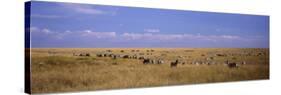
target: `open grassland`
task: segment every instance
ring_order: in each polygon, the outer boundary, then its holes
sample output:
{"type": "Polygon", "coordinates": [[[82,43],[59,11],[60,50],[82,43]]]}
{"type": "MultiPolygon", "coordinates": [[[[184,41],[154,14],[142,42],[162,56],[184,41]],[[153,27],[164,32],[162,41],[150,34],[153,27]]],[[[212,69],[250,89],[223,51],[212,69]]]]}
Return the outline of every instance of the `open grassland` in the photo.
{"type": "Polygon", "coordinates": [[[173,48],[31,48],[31,83],[32,93],[43,93],[56,92],[98,90],[123,88],[142,87],[167,85],[188,84],[222,82],[248,80],[269,79],[269,49],[249,48],[173,48]],[[143,59],[138,59],[141,57],[164,61],[160,64],[143,64],[143,59]],[[225,63],[226,60],[237,63],[239,65],[234,68],[229,68],[225,63]],[[99,54],[106,54],[123,55],[115,58],[112,57],[97,56],[99,54]],[[180,63],[175,67],[171,67],[170,63],[174,61],[178,59],[180,63]],[[135,55],[139,58],[123,58],[125,55],[135,55]]]}

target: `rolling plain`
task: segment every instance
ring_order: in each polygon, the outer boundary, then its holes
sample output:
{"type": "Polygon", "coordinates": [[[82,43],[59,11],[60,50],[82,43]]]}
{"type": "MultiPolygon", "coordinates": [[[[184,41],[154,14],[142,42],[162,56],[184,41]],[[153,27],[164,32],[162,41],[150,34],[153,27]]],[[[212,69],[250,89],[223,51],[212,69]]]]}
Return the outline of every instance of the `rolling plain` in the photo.
{"type": "Polygon", "coordinates": [[[235,81],[254,80],[269,79],[269,48],[30,48],[31,54],[31,87],[32,93],[49,93],[58,92],[77,91],[100,90],[125,88],[148,87],[174,85],[194,84],[203,83],[226,82],[235,81]],[[150,60],[146,64],[145,62],[146,58],[150,60]],[[176,65],[172,65],[170,64],[176,61],[176,65]],[[230,63],[236,64],[233,66],[227,64],[230,63]]]}

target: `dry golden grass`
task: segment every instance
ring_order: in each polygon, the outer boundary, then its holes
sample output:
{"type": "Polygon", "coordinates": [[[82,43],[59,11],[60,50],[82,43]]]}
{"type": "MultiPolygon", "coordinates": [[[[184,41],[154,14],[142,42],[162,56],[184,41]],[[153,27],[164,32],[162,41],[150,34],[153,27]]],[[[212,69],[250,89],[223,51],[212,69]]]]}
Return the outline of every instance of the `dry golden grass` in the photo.
{"type": "Polygon", "coordinates": [[[46,93],[55,92],[78,91],[113,89],[121,88],[144,87],[154,86],[201,83],[223,82],[232,81],[252,80],[263,79],[269,79],[269,53],[268,49],[245,48],[246,49],[220,48],[125,48],[51,48],[31,48],[31,59],[32,57],[31,66],[31,80],[32,93],[46,93]],[[135,59],[129,59],[117,58],[116,60],[106,57],[97,57],[96,54],[109,50],[113,50],[112,53],[117,54],[136,54],[130,51],[139,49],[141,53],[146,53],[146,50],[155,50],[152,55],[145,55],[146,57],[158,59],[159,58],[164,59],[165,63],[163,64],[148,64],[144,65],[141,60],[135,59]],[[195,60],[204,60],[211,55],[215,58],[212,60],[218,64],[212,65],[199,65],[189,64],[190,63],[195,60]],[[238,68],[229,68],[222,63],[227,59],[233,62],[247,61],[247,65],[242,65],[238,68]],[[175,68],[170,68],[170,62],[175,60],[179,56],[183,56],[182,60],[186,62],[187,64],[180,64],[175,68]],[[90,57],[73,56],[73,53],[91,53],[90,57]],[[222,57],[214,56],[213,55],[218,53],[225,53],[229,55],[234,54],[233,56],[222,57]],[[240,55],[238,54],[251,53],[251,56],[240,55]],[[259,52],[265,53],[264,55],[256,56],[259,52]],[[120,52],[120,50],[124,50],[126,52],[120,52]],[[194,51],[187,51],[192,50],[194,51]]]}

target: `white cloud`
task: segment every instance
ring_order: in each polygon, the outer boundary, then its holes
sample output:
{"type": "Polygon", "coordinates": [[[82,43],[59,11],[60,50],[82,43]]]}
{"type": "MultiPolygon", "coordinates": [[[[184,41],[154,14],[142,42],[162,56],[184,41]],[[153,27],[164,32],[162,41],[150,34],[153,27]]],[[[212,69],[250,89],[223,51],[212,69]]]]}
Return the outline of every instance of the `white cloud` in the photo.
{"type": "Polygon", "coordinates": [[[207,40],[211,41],[224,40],[237,40],[241,38],[239,36],[227,35],[203,35],[199,34],[195,35],[191,34],[160,34],[144,33],[124,33],[120,36],[126,39],[137,40],[141,39],[156,40],[185,40],[189,39],[196,40],[207,40]]]}
{"type": "Polygon", "coordinates": [[[102,10],[97,9],[90,5],[86,5],[74,4],[66,3],[68,4],[59,4],[66,8],[70,9],[76,12],[87,14],[91,14],[96,15],[104,14],[108,13],[102,10]]]}
{"type": "Polygon", "coordinates": [[[89,39],[94,38],[102,39],[107,38],[117,38],[120,40],[157,40],[168,41],[187,40],[203,40],[207,41],[234,40],[245,40],[258,39],[254,37],[252,37],[242,38],[242,37],[234,35],[207,35],[195,34],[197,35],[191,34],[162,34],[156,33],[158,34],[152,33],[128,33],[118,34],[115,32],[98,32],[90,30],[78,31],[73,31],[67,30],[63,32],[59,32],[53,31],[47,28],[41,28],[41,29],[37,27],[30,27],[30,30],[33,34],[38,35],[46,35],[43,37],[49,37],[58,39],[62,39],[66,37],[74,37],[79,39],[80,38],[85,38],[89,39]]]}
{"type": "Polygon", "coordinates": [[[64,32],[66,33],[73,33],[69,30],[68,30],[66,31],[64,32]]]}
{"type": "Polygon", "coordinates": [[[158,29],[144,29],[145,32],[153,33],[157,33],[161,31],[158,29]]]}
{"type": "Polygon", "coordinates": [[[157,40],[167,40],[178,39],[182,39],[183,37],[183,35],[177,34],[169,34],[171,35],[163,34],[158,34],[146,33],[140,34],[142,33],[124,33],[120,36],[123,37],[126,39],[134,39],[132,40],[142,39],[157,40]]]}
{"type": "Polygon", "coordinates": [[[223,35],[220,37],[227,39],[238,39],[239,37],[240,36],[235,36],[227,35],[223,35]]]}
{"type": "Polygon", "coordinates": [[[61,39],[67,35],[65,34],[69,34],[70,32],[71,31],[66,32],[68,31],[64,32],[59,32],[53,31],[47,28],[42,28],[34,27],[30,27],[29,29],[32,34],[32,37],[37,37],[37,36],[50,38],[61,39]]]}
{"type": "Polygon", "coordinates": [[[132,33],[124,33],[120,36],[127,38],[125,39],[142,39],[146,36],[153,35],[151,34],[146,34],[148,33],[144,34],[132,33]]]}
{"type": "Polygon", "coordinates": [[[90,30],[86,30],[81,32],[83,33],[80,35],[85,36],[99,38],[111,38],[116,37],[116,33],[114,32],[95,32],[90,30]]]}
{"type": "Polygon", "coordinates": [[[67,37],[84,38],[84,37],[91,38],[112,38],[117,36],[115,32],[96,32],[91,30],[77,31],[72,31],[68,30],[60,32],[56,31],[53,31],[47,28],[41,28],[41,29],[37,27],[32,27],[28,30],[33,31],[31,32],[34,36],[38,35],[38,36],[40,35],[41,36],[54,38],[58,39],[62,39],[67,37]]]}
{"type": "Polygon", "coordinates": [[[55,33],[46,28],[41,29],[37,27],[32,26],[32,27],[29,28],[29,31],[32,33],[41,33],[48,34],[55,33]]]}
{"type": "Polygon", "coordinates": [[[48,29],[45,28],[40,31],[47,34],[53,33],[48,29]]]}
{"type": "Polygon", "coordinates": [[[30,27],[29,30],[31,32],[38,32],[40,30],[36,27],[30,27]]]}

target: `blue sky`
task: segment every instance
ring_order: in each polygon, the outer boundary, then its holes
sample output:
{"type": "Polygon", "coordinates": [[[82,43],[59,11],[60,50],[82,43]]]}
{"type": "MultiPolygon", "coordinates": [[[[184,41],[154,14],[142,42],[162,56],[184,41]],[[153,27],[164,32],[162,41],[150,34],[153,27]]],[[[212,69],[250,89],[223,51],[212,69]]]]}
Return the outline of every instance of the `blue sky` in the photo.
{"type": "Polygon", "coordinates": [[[26,27],[31,31],[31,47],[42,48],[54,47],[73,48],[101,48],[106,47],[110,48],[115,47],[117,48],[122,47],[156,47],[163,48],[167,47],[206,48],[269,48],[269,16],[251,15],[216,13],[175,10],[145,8],[125,7],[114,6],[94,5],[85,4],[63,3],[57,3],[32,1],[30,18],[31,22],[30,27],[26,27]]]}

